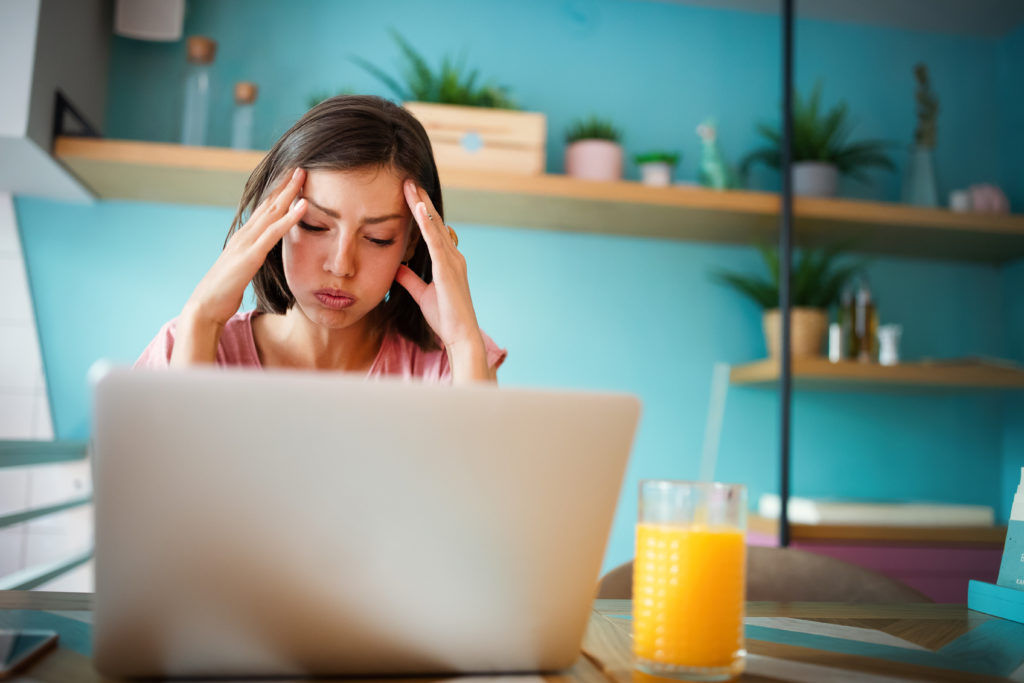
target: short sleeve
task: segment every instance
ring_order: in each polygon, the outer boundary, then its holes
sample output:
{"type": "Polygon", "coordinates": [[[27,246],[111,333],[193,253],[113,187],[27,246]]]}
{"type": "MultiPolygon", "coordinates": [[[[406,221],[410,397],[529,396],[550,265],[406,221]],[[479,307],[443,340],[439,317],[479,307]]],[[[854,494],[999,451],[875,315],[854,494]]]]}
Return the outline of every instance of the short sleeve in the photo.
{"type": "MultiPolygon", "coordinates": [[[[261,365],[252,330],[252,318],[256,311],[241,312],[229,319],[221,331],[216,352],[215,363],[220,366],[261,367],[261,365]]],[[[134,368],[162,369],[170,367],[170,361],[175,342],[177,317],[164,325],[134,364],[134,368]]]]}
{"type": "Polygon", "coordinates": [[[496,370],[503,364],[508,354],[507,349],[502,348],[497,345],[492,338],[485,333],[481,331],[486,350],[487,360],[488,365],[491,369],[496,370]]]}
{"type": "MultiPolygon", "coordinates": [[[[481,334],[484,342],[487,362],[489,368],[496,371],[502,365],[506,358],[508,353],[506,349],[500,348],[489,335],[482,331],[481,334]]],[[[443,350],[438,353],[437,368],[437,377],[436,381],[447,384],[452,384],[452,378],[451,369],[447,355],[443,350]]]]}
{"type": "Polygon", "coordinates": [[[164,324],[158,333],[134,363],[133,368],[164,369],[169,367],[175,336],[175,321],[173,320],[164,324]]]}

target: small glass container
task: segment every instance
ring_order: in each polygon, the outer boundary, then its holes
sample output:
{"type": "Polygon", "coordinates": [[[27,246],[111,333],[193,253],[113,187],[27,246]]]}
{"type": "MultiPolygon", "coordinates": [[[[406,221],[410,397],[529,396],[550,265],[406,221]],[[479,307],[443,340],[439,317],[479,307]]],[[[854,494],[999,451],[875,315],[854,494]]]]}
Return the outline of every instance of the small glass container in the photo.
{"type": "Polygon", "coordinates": [[[232,127],[231,148],[242,150],[253,149],[254,106],[258,93],[258,88],[256,84],[251,82],[239,82],[235,84],[234,93],[235,106],[232,121],[232,127]]]}
{"type": "Polygon", "coordinates": [[[847,355],[846,343],[847,339],[847,335],[842,324],[838,323],[830,323],[828,331],[828,356],[831,363],[838,363],[844,360],[847,355]]]}
{"type": "Polygon", "coordinates": [[[895,324],[886,324],[878,327],[877,333],[879,345],[879,363],[882,365],[894,365],[898,364],[900,359],[899,346],[902,330],[901,325],[895,324]]]}
{"type": "Polygon", "coordinates": [[[181,143],[185,145],[201,146],[207,144],[208,121],[211,98],[211,66],[216,55],[217,43],[212,39],[201,36],[190,36],[187,42],[187,52],[188,66],[184,83],[184,102],[181,143]]]}

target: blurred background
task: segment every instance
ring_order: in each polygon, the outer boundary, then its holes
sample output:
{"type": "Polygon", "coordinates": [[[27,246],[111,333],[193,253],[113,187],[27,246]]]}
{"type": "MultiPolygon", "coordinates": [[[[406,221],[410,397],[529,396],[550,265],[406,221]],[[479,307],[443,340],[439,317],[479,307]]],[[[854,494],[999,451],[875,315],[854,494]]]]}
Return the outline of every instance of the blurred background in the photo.
{"type": "MultiPolygon", "coordinates": [[[[727,273],[768,276],[758,245],[775,243],[780,179],[770,154],[781,114],[781,32],[777,3],[752,1],[551,0],[496,1],[196,0],[171,4],[161,40],[139,38],[146,10],[114,31],[122,3],[15,0],[0,7],[3,154],[0,167],[0,439],[86,442],[91,434],[87,369],[100,357],[129,364],[183,304],[222,247],[248,169],[316,101],[345,91],[405,100],[375,69],[413,94],[410,53],[436,72],[446,59],[478,86],[494,86],[520,110],[544,115],[541,139],[518,143],[538,167],[520,180],[499,165],[484,171],[486,190],[452,162],[451,189],[441,162],[449,221],[458,229],[481,327],[510,353],[498,376],[503,385],[623,391],[640,395],[645,410],[607,549],[605,570],[632,557],[637,483],[642,478],[697,479],[706,439],[718,437],[715,480],[746,483],[752,506],[779,488],[778,395],[772,374],[742,383],[734,370],[768,357],[761,305],[721,277],[727,273]],[[622,165],[591,181],[584,167],[567,169],[568,145],[597,138],[618,148],[622,165]],[[116,147],[128,157],[90,167],[88,154],[54,143],[92,130],[106,140],[168,143],[168,147],[116,147]],[[187,117],[205,124],[204,147],[258,150],[179,155],[187,117]],[[167,186],[194,183],[222,163],[226,190],[216,198],[167,186]],[[142,179],[125,192],[139,166],[154,161],[180,170],[142,179]],[[642,183],[643,161],[670,161],[667,188],[654,175],[642,183]],[[717,363],[732,365],[734,380],[712,386],[717,363]],[[58,88],[78,114],[53,114],[58,88]],[[526,206],[506,213],[502,186],[526,206]],[[255,97],[235,98],[240,81],[256,85],[255,97]]],[[[855,544],[918,550],[908,583],[954,601],[965,574],[994,581],[1004,526],[1024,458],[1024,301],[1024,187],[1024,6],[1015,0],[844,2],[798,1],[794,73],[811,160],[849,162],[859,141],[873,141],[831,192],[798,205],[797,243],[836,248],[844,262],[863,265],[819,308],[855,344],[857,316],[900,327],[898,363],[940,372],[946,362],[968,370],[967,379],[907,382],[897,388],[870,380],[798,382],[793,401],[792,494],[813,500],[908,501],[989,508],[952,537],[859,538],[855,544]],[[868,287],[870,307],[855,308],[868,287]]],[[[0,574],[8,577],[73,557],[77,568],[43,587],[89,590],[90,509],[82,506],[0,529],[0,574]]],[[[0,516],[89,495],[88,463],[0,468],[0,516]]],[[[851,545],[839,537],[816,541],[821,550],[849,557],[851,545]]],[[[876,335],[870,334],[868,357],[862,365],[879,365],[876,335]]],[[[767,512],[757,527],[770,542],[774,530],[767,512]]],[[[829,339],[823,334],[813,356],[827,356],[829,339]]],[[[840,366],[857,364],[846,342],[840,366]]]]}

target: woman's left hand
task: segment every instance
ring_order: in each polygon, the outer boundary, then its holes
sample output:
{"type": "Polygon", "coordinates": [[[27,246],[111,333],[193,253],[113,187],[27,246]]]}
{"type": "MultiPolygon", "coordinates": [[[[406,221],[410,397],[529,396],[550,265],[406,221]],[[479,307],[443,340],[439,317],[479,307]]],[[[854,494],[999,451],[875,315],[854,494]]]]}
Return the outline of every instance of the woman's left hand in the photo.
{"type": "Polygon", "coordinates": [[[494,378],[486,363],[486,351],[476,317],[470,294],[465,257],[457,248],[448,228],[443,222],[427,193],[410,180],[406,180],[403,187],[405,196],[431,256],[432,266],[432,282],[427,284],[413,271],[405,265],[400,266],[395,280],[406,289],[419,306],[427,322],[444,344],[452,369],[453,381],[494,378]]]}

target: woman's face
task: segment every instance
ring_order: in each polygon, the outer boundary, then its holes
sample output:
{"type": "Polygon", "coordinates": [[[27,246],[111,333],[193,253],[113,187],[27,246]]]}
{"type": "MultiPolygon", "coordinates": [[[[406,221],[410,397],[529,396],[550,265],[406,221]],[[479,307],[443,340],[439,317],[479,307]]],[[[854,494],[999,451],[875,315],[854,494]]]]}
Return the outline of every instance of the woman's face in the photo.
{"type": "Polygon", "coordinates": [[[282,257],[286,281],[300,309],[310,321],[331,329],[346,328],[361,320],[380,303],[392,285],[401,262],[412,256],[413,247],[412,215],[404,196],[402,186],[404,176],[392,167],[372,167],[345,171],[312,169],[308,171],[301,195],[307,200],[308,208],[300,223],[290,230],[282,240],[282,257]]]}

